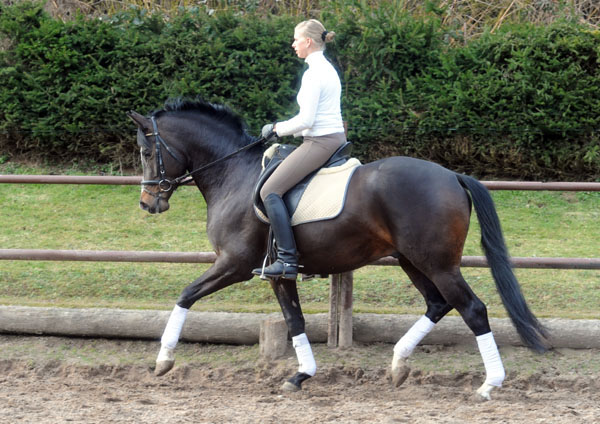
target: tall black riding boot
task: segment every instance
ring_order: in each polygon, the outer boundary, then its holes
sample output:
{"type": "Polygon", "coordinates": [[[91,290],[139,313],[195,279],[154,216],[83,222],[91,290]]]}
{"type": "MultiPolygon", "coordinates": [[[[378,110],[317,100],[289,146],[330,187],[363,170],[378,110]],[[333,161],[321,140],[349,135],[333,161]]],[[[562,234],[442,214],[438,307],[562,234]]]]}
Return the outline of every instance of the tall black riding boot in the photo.
{"type": "Polygon", "coordinates": [[[270,222],[277,246],[277,260],[272,264],[264,269],[258,268],[253,270],[253,274],[263,276],[270,278],[281,278],[295,280],[298,272],[298,265],[296,245],[293,233],[287,208],[282,198],[275,193],[271,193],[264,200],[265,209],[270,222]]]}

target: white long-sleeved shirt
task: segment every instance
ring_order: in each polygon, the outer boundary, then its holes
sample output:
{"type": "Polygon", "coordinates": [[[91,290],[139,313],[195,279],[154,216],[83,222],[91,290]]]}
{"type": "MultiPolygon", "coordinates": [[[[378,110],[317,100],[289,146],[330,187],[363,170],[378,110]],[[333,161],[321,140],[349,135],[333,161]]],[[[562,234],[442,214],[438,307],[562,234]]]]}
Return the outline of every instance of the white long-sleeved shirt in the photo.
{"type": "Polygon", "coordinates": [[[300,89],[297,96],[297,101],[300,107],[299,113],[289,120],[276,123],[276,131],[279,136],[293,135],[297,136],[319,136],[342,132],[344,131],[340,102],[341,94],[341,85],[339,77],[335,69],[325,57],[322,51],[316,51],[307,56],[305,60],[309,67],[303,75],[300,89]]]}

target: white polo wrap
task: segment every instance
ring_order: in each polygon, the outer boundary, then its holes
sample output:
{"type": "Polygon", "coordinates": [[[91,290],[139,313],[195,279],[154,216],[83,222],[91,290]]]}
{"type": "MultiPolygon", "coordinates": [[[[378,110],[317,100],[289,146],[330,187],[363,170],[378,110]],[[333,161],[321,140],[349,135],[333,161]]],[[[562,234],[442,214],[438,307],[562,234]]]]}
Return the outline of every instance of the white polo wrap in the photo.
{"type": "Polygon", "coordinates": [[[310,375],[312,378],[316,373],[316,364],[309,341],[305,333],[299,335],[292,338],[292,343],[296,353],[299,364],[298,372],[304,373],[310,375]]]}
{"type": "Polygon", "coordinates": [[[476,337],[477,342],[484,364],[486,372],[486,379],[484,382],[492,386],[501,387],[505,377],[505,372],[499,352],[494,338],[492,332],[490,332],[476,337]]]}
{"type": "Polygon", "coordinates": [[[394,358],[399,359],[404,359],[409,357],[420,341],[432,330],[435,325],[428,317],[424,315],[416,322],[396,344],[393,349],[394,353],[394,358]]]}
{"type": "Polygon", "coordinates": [[[179,339],[188,311],[188,309],[182,308],[176,305],[171,313],[161,339],[161,346],[171,349],[175,348],[179,339]]]}

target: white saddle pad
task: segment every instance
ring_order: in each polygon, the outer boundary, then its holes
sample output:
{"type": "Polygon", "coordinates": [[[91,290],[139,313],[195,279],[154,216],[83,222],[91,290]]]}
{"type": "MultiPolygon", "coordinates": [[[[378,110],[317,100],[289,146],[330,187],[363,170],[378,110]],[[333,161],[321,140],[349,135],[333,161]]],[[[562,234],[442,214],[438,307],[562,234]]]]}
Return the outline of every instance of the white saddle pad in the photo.
{"type": "MultiPolygon", "coordinates": [[[[361,165],[360,161],[355,158],[350,158],[347,162],[339,166],[321,169],[312,179],[303,194],[298,205],[291,218],[291,222],[292,226],[310,222],[331,219],[336,217],[342,212],[350,179],[357,167],[361,165]]],[[[254,208],[258,216],[264,223],[269,223],[268,219],[260,210],[254,208]]]]}

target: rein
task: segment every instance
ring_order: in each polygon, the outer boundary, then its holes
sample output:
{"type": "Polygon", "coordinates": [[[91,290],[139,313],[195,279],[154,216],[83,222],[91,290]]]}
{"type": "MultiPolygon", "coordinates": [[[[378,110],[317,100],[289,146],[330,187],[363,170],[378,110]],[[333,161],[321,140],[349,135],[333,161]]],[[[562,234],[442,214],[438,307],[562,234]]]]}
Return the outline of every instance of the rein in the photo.
{"type": "MultiPolygon", "coordinates": [[[[203,171],[236,155],[244,151],[263,143],[268,140],[262,136],[253,142],[223,157],[204,165],[178,177],[172,180],[167,178],[161,151],[161,143],[169,154],[181,164],[184,165],[184,163],[175,152],[171,150],[159,133],[155,117],[154,115],[150,117],[153,127],[153,132],[145,135],[146,137],[151,136],[155,136],[156,152],[156,159],[160,174],[160,179],[154,180],[143,180],[141,183],[142,186],[151,185],[158,185],[160,192],[168,192],[176,189],[181,185],[185,185],[193,180],[193,175],[203,171]]],[[[153,195],[153,193],[147,192],[153,195]]]]}

